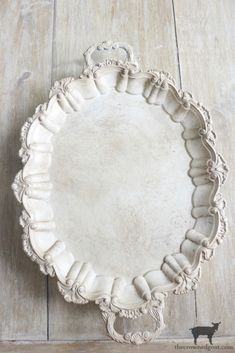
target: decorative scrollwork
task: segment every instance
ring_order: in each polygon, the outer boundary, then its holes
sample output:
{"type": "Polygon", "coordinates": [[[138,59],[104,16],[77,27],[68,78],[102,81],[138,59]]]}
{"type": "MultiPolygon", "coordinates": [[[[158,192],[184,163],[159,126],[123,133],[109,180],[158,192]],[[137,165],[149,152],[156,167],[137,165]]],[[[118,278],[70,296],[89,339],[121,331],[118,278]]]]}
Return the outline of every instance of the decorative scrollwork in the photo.
{"type": "Polygon", "coordinates": [[[30,229],[32,225],[32,221],[30,217],[27,212],[23,210],[19,220],[21,227],[22,225],[23,231],[22,237],[23,245],[23,249],[26,254],[30,257],[32,261],[37,263],[41,272],[46,275],[50,275],[52,278],[55,274],[55,271],[52,265],[48,263],[37,255],[33,249],[30,239],[30,229]]]}
{"type": "Polygon", "coordinates": [[[216,161],[210,160],[207,163],[208,169],[207,169],[211,180],[213,180],[213,181],[218,178],[220,185],[224,184],[224,183],[226,180],[228,172],[228,168],[223,158],[220,154],[217,154],[216,157],[216,161]]]}
{"type": "MultiPolygon", "coordinates": [[[[215,134],[213,130],[210,114],[206,108],[195,100],[191,94],[175,87],[175,82],[169,72],[150,70],[145,74],[139,69],[131,47],[124,43],[106,41],[92,46],[84,53],[85,67],[81,77],[90,88],[90,82],[87,77],[92,78],[93,86],[98,88],[96,94],[107,92],[103,87],[107,84],[102,82],[102,68],[120,73],[117,83],[123,82],[123,92],[129,92],[129,81],[139,78],[144,82],[144,89],[140,94],[145,94],[146,86],[149,91],[145,98],[152,96],[153,100],[160,96],[158,104],[165,103],[168,92],[176,99],[168,113],[172,117],[178,114],[182,117],[191,109],[196,114],[200,124],[194,129],[188,129],[192,140],[197,139],[208,151],[211,159],[207,162],[208,157],[197,159],[192,171],[195,181],[209,183],[212,188],[209,199],[205,207],[198,207],[197,212],[208,215],[213,219],[213,234],[207,237],[200,233],[192,235],[186,240],[194,242],[195,256],[193,268],[184,252],[175,255],[185,255],[185,259],[176,256],[169,259],[164,273],[169,279],[166,285],[153,287],[157,282],[149,280],[148,274],[142,276],[137,285],[136,295],[144,302],[137,307],[131,308],[128,300],[127,308],[119,304],[119,295],[123,290],[121,281],[116,287],[112,284],[107,286],[108,290],[99,289],[86,296],[89,291],[77,282],[72,283],[66,283],[66,277],[58,281],[58,287],[66,301],[81,304],[89,303],[87,298],[94,298],[99,306],[109,334],[116,342],[139,344],[154,340],[164,326],[163,317],[164,299],[166,295],[163,291],[171,291],[175,294],[183,294],[196,288],[201,275],[200,262],[207,261],[213,257],[216,246],[221,243],[227,230],[227,220],[225,216],[225,202],[218,190],[225,181],[228,171],[225,161],[215,150],[215,134]],[[114,326],[117,316],[134,319],[148,313],[152,317],[155,323],[155,330],[151,332],[147,331],[121,334],[116,331],[114,326]],[[91,55],[95,50],[116,50],[121,49],[126,52],[126,60],[118,60],[111,58],[98,63],[93,62],[91,55]],[[156,288],[162,292],[155,292],[156,288]]],[[[23,228],[23,249],[32,260],[39,264],[40,270],[45,274],[54,276],[57,269],[58,252],[54,257],[48,256],[41,258],[42,254],[41,248],[33,247],[32,235],[35,230],[33,221],[35,213],[32,206],[31,211],[27,197],[30,195],[31,179],[33,174],[28,163],[31,156],[33,163],[35,155],[39,154],[42,160],[41,151],[32,153],[38,141],[38,135],[44,134],[41,130],[36,134],[37,139],[33,140],[29,131],[37,118],[42,124],[44,118],[46,135],[49,131],[58,131],[53,126],[60,128],[59,119],[47,120],[49,107],[59,104],[63,117],[80,108],[80,104],[86,96],[79,92],[73,92],[74,87],[71,83],[75,78],[69,77],[56,82],[50,91],[50,101],[37,107],[34,115],[28,118],[21,131],[21,148],[19,152],[23,164],[27,164],[16,176],[12,187],[18,201],[23,203],[24,209],[20,218],[20,223],[23,228]]],[[[43,168],[44,176],[48,171],[48,163],[44,163],[47,167],[43,168]]],[[[42,198],[43,186],[37,191],[42,198]]],[[[47,140],[43,140],[44,146],[48,144],[48,135],[47,140]]],[[[97,284],[91,275],[93,282],[97,284]]]]}
{"type": "Polygon", "coordinates": [[[203,247],[201,251],[201,262],[208,261],[209,261],[213,258],[215,251],[214,253],[214,248],[210,247],[203,247]]]}
{"type": "Polygon", "coordinates": [[[175,85],[175,81],[171,74],[165,71],[148,70],[147,72],[153,75],[152,80],[153,83],[156,83],[159,79],[159,83],[162,82],[166,81],[174,85],[175,85]]]}
{"type": "Polygon", "coordinates": [[[88,48],[84,54],[85,66],[85,67],[81,76],[80,77],[88,76],[94,74],[98,67],[99,68],[106,66],[113,65],[121,67],[127,69],[127,70],[138,71],[138,64],[134,57],[134,55],[133,50],[131,46],[125,43],[109,41],[106,41],[99,43],[92,46],[88,48]],[[118,50],[121,49],[125,51],[126,53],[126,60],[118,60],[112,59],[104,60],[103,62],[99,63],[94,63],[91,57],[92,55],[95,51],[110,50],[118,50]]]}
{"type": "Polygon", "coordinates": [[[23,164],[26,164],[30,156],[30,152],[29,148],[27,144],[27,138],[28,132],[34,120],[36,120],[40,115],[46,111],[48,104],[49,103],[43,103],[45,104],[41,104],[36,107],[35,112],[33,116],[28,118],[22,128],[20,137],[21,147],[19,151],[19,156],[21,159],[23,164]]]}
{"type": "Polygon", "coordinates": [[[68,87],[68,85],[75,79],[72,77],[67,77],[65,78],[55,82],[53,87],[50,90],[49,95],[50,99],[53,95],[58,94],[63,94],[65,95],[67,91],[68,87]]]}
{"type": "Polygon", "coordinates": [[[64,299],[68,302],[72,302],[76,304],[84,304],[88,303],[88,300],[84,298],[81,294],[80,286],[78,286],[75,282],[72,286],[65,284],[64,284],[59,281],[57,282],[59,290],[64,297],[64,299]]]}
{"type": "Polygon", "coordinates": [[[196,104],[203,117],[203,119],[204,127],[199,130],[199,133],[201,136],[203,138],[213,145],[215,145],[216,135],[213,129],[212,120],[209,111],[203,105],[198,102],[196,102],[196,104]]]}
{"type": "Polygon", "coordinates": [[[20,173],[19,171],[15,177],[14,181],[12,185],[12,189],[14,192],[16,199],[20,202],[22,202],[22,200],[24,193],[27,188],[28,185],[27,184],[24,180],[23,177],[23,172],[21,169],[20,173]]]}
{"type": "Polygon", "coordinates": [[[130,343],[138,345],[147,342],[153,341],[160,333],[160,332],[164,327],[163,314],[164,304],[164,300],[166,296],[166,293],[155,293],[154,299],[144,304],[143,304],[141,308],[133,309],[130,310],[126,309],[122,310],[112,305],[111,301],[107,298],[103,298],[96,301],[99,306],[103,318],[105,322],[108,333],[111,338],[117,342],[122,343],[130,343]],[[155,323],[155,331],[141,331],[133,333],[132,332],[128,332],[124,334],[120,334],[115,330],[114,325],[117,316],[121,317],[132,318],[136,318],[146,313],[147,313],[151,316],[155,323]]]}
{"type": "Polygon", "coordinates": [[[199,266],[195,271],[189,274],[187,274],[184,272],[180,273],[177,278],[179,284],[175,290],[174,289],[174,294],[185,294],[192,290],[196,289],[200,279],[201,275],[201,267],[199,266]]]}

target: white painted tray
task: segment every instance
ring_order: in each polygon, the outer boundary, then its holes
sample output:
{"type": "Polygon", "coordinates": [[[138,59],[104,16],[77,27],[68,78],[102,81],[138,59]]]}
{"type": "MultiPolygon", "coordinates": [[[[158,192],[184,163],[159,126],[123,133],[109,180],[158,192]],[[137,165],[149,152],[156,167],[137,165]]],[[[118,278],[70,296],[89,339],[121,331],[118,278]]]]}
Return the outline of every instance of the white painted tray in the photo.
{"type": "Polygon", "coordinates": [[[176,89],[174,81],[170,75],[164,72],[151,71],[145,72],[140,71],[130,46],[122,43],[104,42],[88,49],[84,55],[85,67],[80,79],[66,78],[56,83],[50,92],[50,98],[48,102],[37,107],[34,115],[24,124],[21,134],[22,147],[20,153],[24,166],[15,178],[13,189],[17,198],[24,205],[20,221],[23,228],[23,248],[33,261],[37,262],[44,273],[57,276],[59,289],[67,301],[82,304],[93,300],[99,305],[110,336],[118,342],[141,343],[154,339],[163,327],[163,312],[164,298],[168,292],[180,294],[196,288],[201,272],[200,263],[211,258],[215,248],[222,240],[226,230],[225,203],[219,190],[226,178],[227,168],[223,158],[215,150],[215,136],[208,111],[188,93],[176,89]],[[143,332],[118,334],[113,326],[117,315],[134,319],[149,312],[156,324],[153,332],[143,332]],[[115,52],[119,55],[122,50],[126,55],[125,60],[108,59],[97,64],[91,59],[95,52],[107,52],[112,57],[115,52]]]}

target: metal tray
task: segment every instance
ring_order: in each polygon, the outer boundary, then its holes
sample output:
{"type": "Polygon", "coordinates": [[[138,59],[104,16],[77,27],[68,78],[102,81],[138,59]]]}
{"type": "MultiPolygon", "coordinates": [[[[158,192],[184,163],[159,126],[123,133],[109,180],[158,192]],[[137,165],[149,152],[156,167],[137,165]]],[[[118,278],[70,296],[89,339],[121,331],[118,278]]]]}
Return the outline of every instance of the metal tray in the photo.
{"type": "Polygon", "coordinates": [[[49,101],[37,107],[34,115],[22,127],[20,156],[23,162],[23,169],[18,173],[12,186],[17,199],[23,204],[23,210],[20,222],[23,228],[23,246],[26,253],[39,264],[41,271],[52,276],[57,275],[59,290],[67,301],[82,304],[94,301],[98,304],[106,324],[109,335],[116,341],[139,344],[154,339],[164,326],[163,317],[164,299],[168,292],[179,294],[195,289],[201,275],[201,263],[212,258],[217,245],[221,243],[226,232],[225,203],[219,190],[226,178],[228,170],[222,156],[215,151],[215,138],[208,110],[195,100],[192,95],[176,88],[174,80],[168,73],[155,71],[142,72],[139,68],[130,46],[124,43],[104,42],[90,47],[84,54],[85,63],[82,75],[76,79],[69,77],[56,82],[50,93],[49,101]],[[156,320],[153,331],[119,334],[114,327],[116,317],[121,316],[133,319],[148,313],[156,320]],[[108,53],[108,59],[98,62],[92,60],[96,53],[108,53]],[[114,53],[121,56],[121,52],[127,56],[123,59],[113,58],[114,53]]]}

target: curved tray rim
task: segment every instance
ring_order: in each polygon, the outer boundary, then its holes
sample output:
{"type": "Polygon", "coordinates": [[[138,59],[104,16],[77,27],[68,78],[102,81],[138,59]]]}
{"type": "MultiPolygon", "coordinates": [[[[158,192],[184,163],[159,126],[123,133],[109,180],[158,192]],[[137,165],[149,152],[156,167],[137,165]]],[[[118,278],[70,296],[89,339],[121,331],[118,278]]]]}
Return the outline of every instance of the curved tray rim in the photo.
{"type": "MultiPolygon", "coordinates": [[[[49,101],[38,106],[33,117],[28,118],[21,131],[21,143],[20,156],[24,165],[22,169],[16,176],[12,186],[17,200],[23,204],[23,210],[20,220],[23,230],[23,248],[32,261],[37,262],[42,272],[51,276],[57,275],[59,289],[66,301],[83,304],[93,300],[99,304],[106,301],[113,311],[123,311],[123,315],[127,317],[134,310],[133,317],[144,312],[150,302],[157,299],[161,294],[171,291],[175,294],[186,293],[190,290],[195,289],[201,274],[201,263],[210,260],[214,254],[215,249],[223,240],[227,227],[227,221],[224,210],[225,202],[220,192],[221,187],[226,179],[228,168],[223,158],[215,149],[215,134],[212,127],[211,117],[208,111],[203,105],[196,101],[190,93],[177,89],[174,81],[168,73],[151,70],[146,72],[140,71],[132,56],[130,61],[123,62],[111,59],[95,65],[88,63],[81,76],[77,79],[69,77],[56,82],[50,91],[49,101]],[[49,178],[44,180],[32,178],[32,170],[33,160],[37,154],[43,152],[47,159],[45,170],[45,174],[48,174],[52,147],[49,141],[51,136],[59,130],[67,115],[79,109],[80,103],[84,100],[84,96],[76,91],[76,85],[82,82],[86,86],[96,90],[96,94],[105,94],[107,89],[102,75],[116,71],[121,78],[115,88],[120,92],[128,92],[128,80],[147,80],[148,93],[145,100],[151,104],[161,104],[167,113],[177,122],[182,122],[189,111],[193,112],[200,121],[201,127],[198,131],[202,144],[210,152],[210,158],[207,162],[207,173],[210,180],[213,184],[213,190],[210,196],[209,205],[209,213],[213,218],[213,238],[198,240],[195,235],[193,242],[197,243],[194,260],[192,264],[172,254],[165,257],[163,265],[167,268],[165,273],[171,273],[168,277],[170,283],[163,285],[159,284],[154,286],[149,279],[151,271],[135,278],[132,283],[136,291],[136,299],[133,303],[120,301],[119,296],[126,284],[122,282],[122,278],[113,278],[108,292],[98,288],[94,293],[88,292],[96,276],[89,264],[84,264],[79,270],[76,262],[66,268],[66,276],[60,267],[62,263],[57,263],[56,260],[61,253],[68,253],[63,259],[71,258],[63,242],[58,240],[46,251],[42,254],[35,246],[31,233],[41,229],[40,223],[35,220],[35,211],[30,200],[35,199],[47,199],[50,192],[50,186],[49,178]],[[32,132],[38,129],[38,134],[46,133],[47,143],[40,145],[31,141],[32,132]],[[177,108],[171,108],[164,106],[165,94],[170,91],[174,97],[177,108]],[[50,114],[51,110],[56,111],[57,121],[50,120],[50,114]],[[78,273],[81,278],[78,282],[78,273]],[[169,109],[175,110],[170,113],[169,109]]],[[[54,223],[51,221],[41,226],[53,233],[54,223]]],[[[85,57],[98,48],[97,44],[89,53],[85,53],[85,57]]],[[[86,99],[90,99],[88,91],[86,99]]]]}

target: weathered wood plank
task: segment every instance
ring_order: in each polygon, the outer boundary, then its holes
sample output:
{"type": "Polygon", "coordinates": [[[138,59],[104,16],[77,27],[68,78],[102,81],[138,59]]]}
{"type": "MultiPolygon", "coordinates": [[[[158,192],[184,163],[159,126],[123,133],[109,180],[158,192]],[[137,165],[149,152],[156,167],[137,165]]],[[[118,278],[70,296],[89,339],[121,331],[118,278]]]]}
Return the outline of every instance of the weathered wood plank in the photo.
{"type": "Polygon", "coordinates": [[[18,157],[20,128],[28,116],[32,115],[36,106],[46,99],[50,85],[53,1],[34,1],[24,0],[18,1],[2,0],[0,4],[1,27],[0,40],[1,55],[0,64],[1,83],[0,90],[0,103],[1,107],[0,124],[0,154],[1,172],[0,195],[0,243],[0,262],[0,280],[1,284],[0,299],[0,339],[46,339],[47,327],[46,298],[46,277],[39,273],[37,266],[32,264],[23,252],[21,238],[22,229],[18,226],[19,208],[11,190],[10,186],[16,173],[20,168],[20,162],[18,157]]]}
{"type": "MultiPolygon", "coordinates": [[[[83,62],[82,53],[91,45],[97,42],[110,39],[114,40],[125,41],[134,46],[137,56],[141,61],[142,67],[148,69],[153,68],[168,71],[179,81],[179,76],[173,16],[172,2],[163,0],[158,1],[152,0],[138,0],[134,1],[128,0],[106,0],[98,1],[94,0],[82,1],[73,0],[69,1],[61,0],[56,3],[56,16],[55,21],[53,59],[53,81],[68,76],[78,76],[82,68],[83,62]]],[[[97,308],[93,305],[82,306],[65,303],[58,291],[55,284],[50,281],[50,297],[49,304],[50,314],[49,318],[50,324],[50,339],[107,339],[106,333],[97,308]]],[[[165,318],[168,328],[163,332],[163,336],[189,336],[188,328],[194,324],[194,296],[192,292],[188,296],[169,296],[167,301],[165,318]]],[[[118,323],[120,331],[137,330],[147,324],[148,318],[141,322],[126,320],[118,323]]]]}
{"type": "MultiPolygon", "coordinates": [[[[2,80],[0,91],[1,108],[0,157],[2,165],[0,202],[1,232],[1,256],[0,279],[4,285],[1,292],[0,304],[1,322],[0,333],[1,339],[45,339],[47,330],[46,309],[46,285],[45,278],[23,253],[20,238],[21,230],[18,225],[19,210],[10,190],[10,185],[20,165],[17,155],[19,145],[12,142],[18,140],[19,130],[26,117],[32,114],[36,105],[44,101],[50,86],[53,0],[36,1],[22,0],[17,2],[2,0],[0,6],[2,30],[0,36],[1,55],[0,68],[2,80]]],[[[126,41],[133,45],[145,68],[163,69],[172,73],[179,80],[171,1],[110,1],[106,0],[72,1],[57,1],[53,66],[53,80],[72,75],[77,76],[81,68],[83,51],[91,44],[106,39],[114,39],[126,41]]],[[[175,2],[176,21],[183,86],[194,93],[196,97],[211,108],[219,141],[218,146],[230,165],[230,176],[225,187],[226,198],[229,206],[228,215],[230,223],[230,233],[234,226],[234,204],[235,190],[232,184],[234,173],[234,147],[232,142],[235,135],[233,120],[234,106],[231,92],[234,85],[234,19],[235,9],[233,0],[194,1],[180,0],[175,2]],[[193,21],[188,20],[193,15],[193,21]]],[[[210,321],[223,321],[218,334],[234,335],[233,319],[235,286],[232,282],[234,275],[234,236],[229,236],[218,250],[214,261],[204,266],[203,277],[197,293],[198,324],[206,324],[210,321]]],[[[95,306],[77,306],[65,303],[55,287],[55,283],[50,281],[50,329],[51,339],[101,339],[106,337],[103,323],[95,306]]],[[[190,335],[188,328],[196,324],[194,317],[194,298],[192,293],[187,296],[172,296],[167,299],[165,320],[169,326],[161,336],[182,336],[190,335]]],[[[133,323],[126,320],[119,328],[125,330],[139,329],[141,322],[133,323]]],[[[0,347],[0,352],[24,351],[28,348],[12,348],[4,344],[0,347]]],[[[46,351],[44,347],[38,351],[46,351]]]]}
{"type": "MultiPolygon", "coordinates": [[[[136,352],[141,353],[155,353],[153,352],[171,353],[174,351],[190,350],[191,349],[186,347],[192,347],[193,352],[198,353],[209,349],[208,340],[207,338],[201,338],[198,342],[198,347],[193,345],[192,339],[170,340],[172,339],[162,340],[162,339],[155,343],[147,344],[141,346],[129,345],[123,344],[123,345],[112,342],[62,342],[34,343],[30,342],[14,343],[0,343],[0,353],[32,353],[30,352],[39,353],[91,353],[132,353],[136,352]]],[[[225,353],[231,353],[235,345],[235,339],[228,337],[213,337],[213,349],[220,352],[221,350],[225,353]]]]}
{"type": "Polygon", "coordinates": [[[220,0],[194,1],[180,0],[175,2],[176,21],[183,88],[193,92],[196,98],[210,108],[218,138],[217,146],[230,166],[230,175],[224,188],[224,192],[228,206],[227,214],[229,221],[229,230],[228,235],[223,244],[217,249],[215,259],[209,264],[205,264],[201,282],[197,294],[197,324],[206,324],[212,321],[222,321],[219,331],[220,335],[234,335],[235,331],[234,321],[235,303],[234,305],[235,284],[234,280],[235,272],[235,239],[233,234],[235,226],[235,206],[234,202],[235,196],[234,180],[235,176],[235,153],[234,142],[235,134],[234,115],[235,111],[234,98],[235,74],[235,50],[234,46],[235,32],[235,2],[231,0],[219,1],[220,0]]]}
{"type": "Polygon", "coordinates": [[[72,0],[68,2],[64,0],[57,1],[56,10],[53,62],[53,78],[54,80],[67,76],[77,76],[83,65],[83,52],[91,45],[104,40],[114,40],[126,42],[134,47],[135,53],[143,68],[148,69],[152,68],[163,69],[172,73],[177,80],[178,78],[178,71],[174,27],[172,12],[172,5],[170,0],[165,1],[161,0],[157,1],[153,0],[129,0],[125,1],[105,0],[100,1],[94,0],[82,1],[84,0],[72,0]]]}

